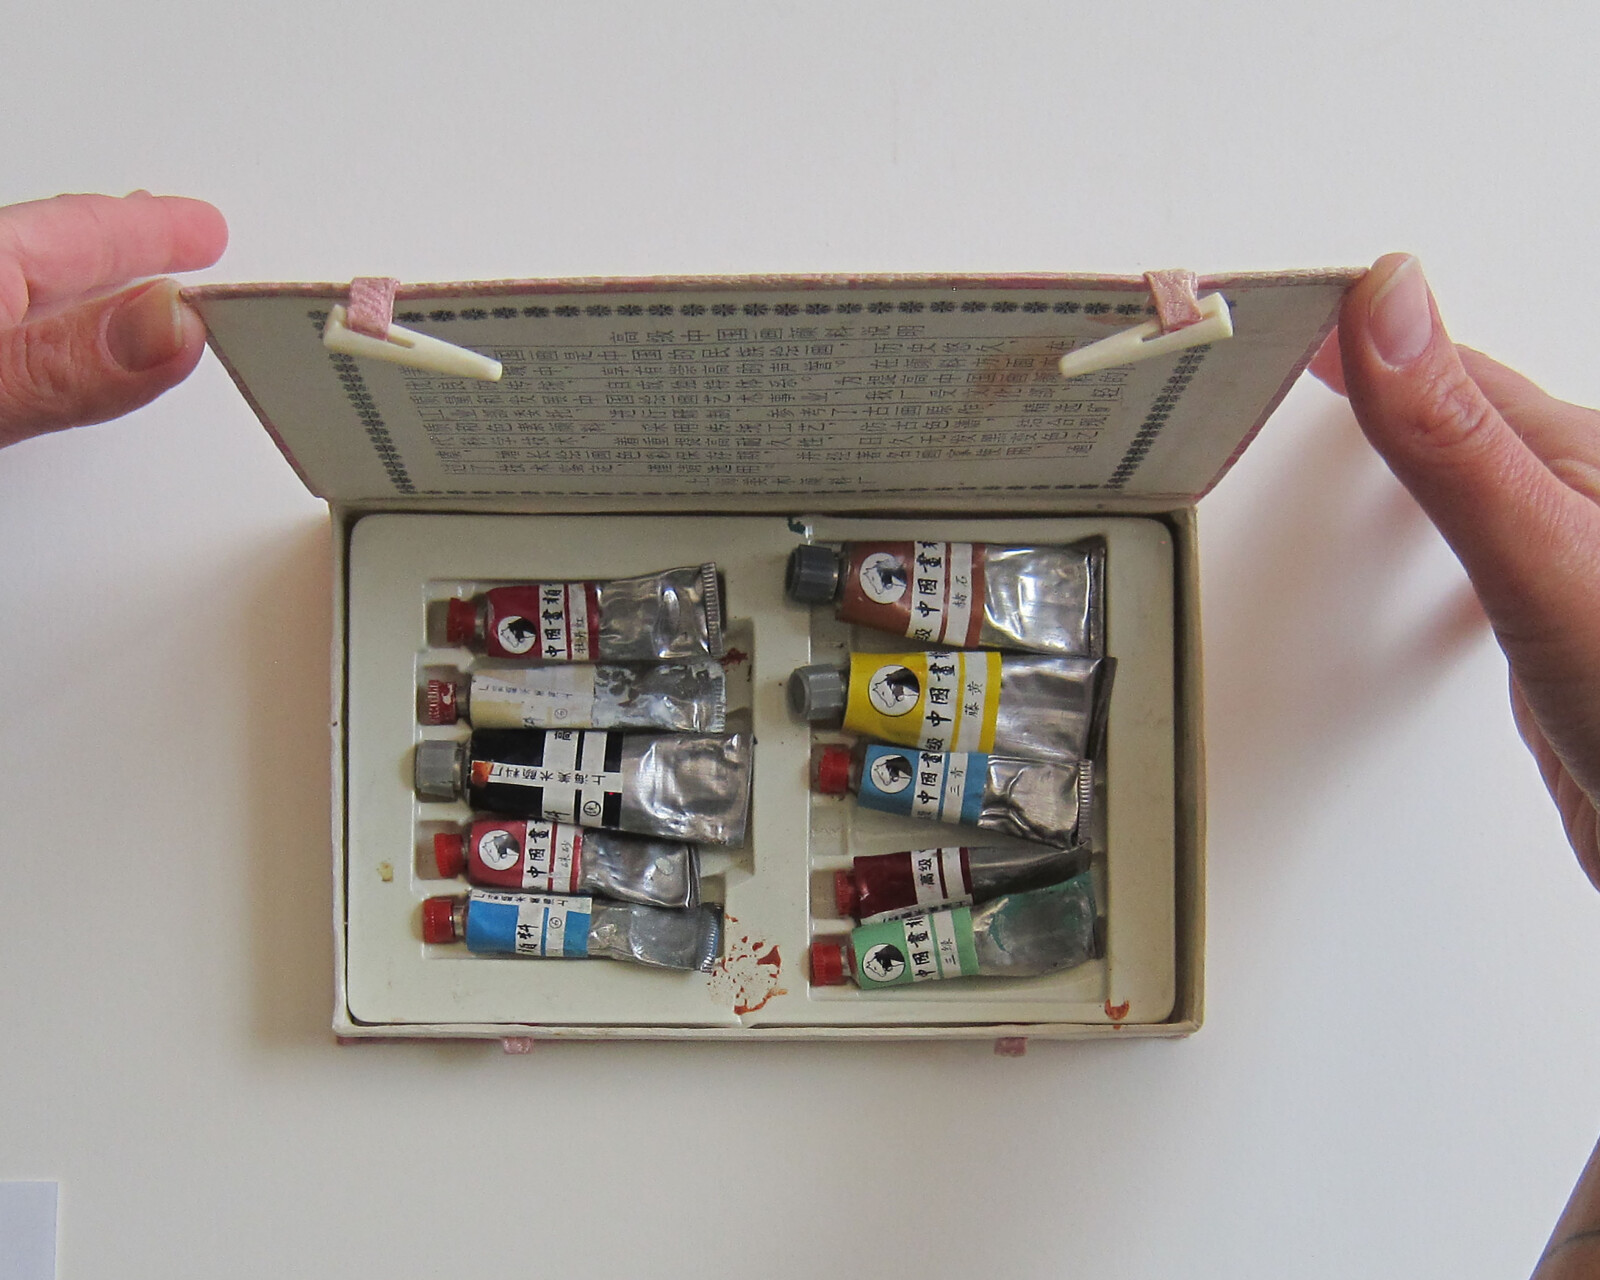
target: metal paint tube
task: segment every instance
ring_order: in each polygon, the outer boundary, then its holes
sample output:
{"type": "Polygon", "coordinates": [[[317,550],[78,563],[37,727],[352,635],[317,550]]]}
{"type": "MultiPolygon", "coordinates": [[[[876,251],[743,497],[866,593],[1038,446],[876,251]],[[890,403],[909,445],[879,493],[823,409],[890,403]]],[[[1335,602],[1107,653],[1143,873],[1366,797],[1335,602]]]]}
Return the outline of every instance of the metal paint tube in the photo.
{"type": "Polygon", "coordinates": [[[432,840],[438,874],[449,879],[464,875],[470,883],[497,888],[561,894],[580,894],[671,908],[693,907],[700,902],[699,851],[691,844],[586,829],[565,823],[526,819],[486,818],[474,821],[466,832],[439,832],[432,840]]]}
{"type": "Polygon", "coordinates": [[[1071,765],[983,753],[938,753],[862,742],[853,749],[828,744],[814,755],[813,786],[819,793],[833,795],[854,791],[861,806],[901,815],[975,827],[1058,847],[1070,847],[1082,843],[1087,835],[1093,798],[1093,766],[1088,760],[1071,765]]]}
{"type": "Polygon", "coordinates": [[[1084,758],[1101,731],[1109,703],[1114,667],[1114,659],[1054,657],[945,650],[897,654],[851,653],[847,672],[826,664],[801,667],[792,672],[788,687],[791,709],[818,727],[839,727],[870,738],[929,751],[976,751],[1069,763],[1084,758]]]}
{"type": "Polygon", "coordinates": [[[904,635],[918,642],[961,648],[990,648],[1093,657],[1105,653],[1105,538],[1096,535],[1066,545],[1025,547],[935,541],[846,543],[837,549],[819,544],[803,544],[790,553],[785,586],[791,598],[807,605],[833,602],[840,620],[904,635]]]}
{"type": "Polygon", "coordinates": [[[562,728],[643,729],[711,733],[722,732],[726,717],[726,679],[721,665],[715,659],[650,665],[553,664],[529,667],[493,667],[427,679],[421,693],[420,718],[427,724],[451,724],[463,719],[480,729],[562,728]]]}
{"type": "Polygon", "coordinates": [[[607,903],[591,898],[509,893],[474,890],[467,898],[433,897],[423,903],[423,938],[432,944],[462,941],[475,954],[574,959],[607,958],[669,969],[710,972],[720,951],[722,918],[720,907],[706,905],[680,911],[638,904],[607,903]]]}
{"type": "Polygon", "coordinates": [[[1086,847],[1069,848],[950,846],[855,857],[850,868],[835,872],[835,901],[841,915],[865,920],[985,902],[999,895],[1041,888],[1066,880],[1088,868],[1091,854],[1086,847]]]}
{"type": "Polygon", "coordinates": [[[595,730],[478,730],[465,742],[428,740],[417,745],[413,763],[414,785],[421,799],[447,801],[465,798],[474,809],[513,816],[548,819],[681,841],[726,845],[743,843],[751,787],[752,735],[746,719],[738,715],[739,726],[721,735],[636,733],[595,730]]]}
{"type": "Polygon", "coordinates": [[[723,656],[723,583],[714,563],[633,578],[596,581],[534,582],[497,587],[471,599],[446,600],[442,616],[444,644],[465,646],[498,658],[526,658],[552,662],[651,661],[723,656]]]}
{"type": "Polygon", "coordinates": [[[1103,927],[1098,923],[1092,877],[1086,872],[1051,887],[1002,896],[982,906],[954,908],[861,925],[846,940],[818,939],[811,948],[811,981],[815,986],[838,985],[848,978],[864,991],[905,986],[916,982],[973,976],[1032,977],[1074,967],[1104,953],[1103,927]]]}

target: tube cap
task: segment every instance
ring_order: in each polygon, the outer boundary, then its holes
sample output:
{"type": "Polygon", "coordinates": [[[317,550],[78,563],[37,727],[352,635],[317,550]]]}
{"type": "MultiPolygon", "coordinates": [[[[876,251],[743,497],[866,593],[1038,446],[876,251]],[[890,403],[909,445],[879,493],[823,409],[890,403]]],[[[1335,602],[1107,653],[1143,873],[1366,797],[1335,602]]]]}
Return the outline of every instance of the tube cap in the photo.
{"type": "Polygon", "coordinates": [[[857,914],[859,903],[859,895],[852,870],[840,869],[835,872],[834,886],[836,906],[842,916],[854,918],[857,914]]]}
{"type": "Polygon", "coordinates": [[[469,645],[476,631],[477,617],[477,608],[473,601],[453,598],[447,602],[446,610],[445,629],[446,643],[453,645],[469,645]]]}
{"type": "Polygon", "coordinates": [[[847,681],[845,673],[836,667],[825,665],[811,665],[794,669],[788,683],[788,695],[791,709],[809,723],[842,724],[847,695],[847,681]]]}
{"type": "Polygon", "coordinates": [[[814,785],[819,793],[827,795],[843,795],[848,791],[851,762],[850,748],[837,744],[831,744],[824,747],[817,758],[814,785]]]}
{"type": "Polygon", "coordinates": [[[422,905],[422,931],[424,941],[430,943],[449,943],[457,940],[454,919],[454,911],[459,899],[447,896],[438,896],[425,899],[422,905]]]}
{"type": "Polygon", "coordinates": [[[428,740],[418,744],[414,752],[413,769],[414,788],[420,799],[450,801],[458,798],[458,763],[461,745],[454,741],[428,740]]]}
{"type": "Polygon", "coordinates": [[[458,686],[455,680],[429,678],[426,683],[423,711],[424,722],[431,725],[447,725],[456,723],[459,717],[458,706],[458,686]]]}
{"type": "Polygon", "coordinates": [[[435,834],[433,841],[435,862],[440,876],[446,878],[453,878],[461,875],[465,867],[465,838],[458,833],[442,832],[435,834]]]}
{"type": "Polygon", "coordinates": [[[845,981],[844,944],[835,940],[815,940],[810,947],[810,978],[812,986],[827,986],[842,985],[845,981]]]}
{"type": "Polygon", "coordinates": [[[802,604],[827,603],[835,598],[840,580],[839,553],[831,547],[812,544],[803,544],[794,548],[787,563],[784,588],[791,599],[802,604]]]}

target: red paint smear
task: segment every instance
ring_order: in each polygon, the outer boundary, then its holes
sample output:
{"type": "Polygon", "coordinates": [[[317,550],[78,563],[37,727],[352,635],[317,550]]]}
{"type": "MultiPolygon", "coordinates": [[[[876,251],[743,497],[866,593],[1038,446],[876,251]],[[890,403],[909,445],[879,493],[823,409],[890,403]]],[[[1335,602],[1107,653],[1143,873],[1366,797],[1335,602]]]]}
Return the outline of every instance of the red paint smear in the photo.
{"type": "MultiPolygon", "coordinates": [[[[753,953],[766,945],[764,941],[754,942],[746,935],[739,939],[745,950],[745,954],[753,958],[756,965],[770,967],[772,971],[770,979],[759,999],[752,1003],[753,997],[748,987],[742,984],[735,998],[733,1012],[739,1016],[758,1011],[776,996],[788,994],[787,990],[776,985],[776,980],[782,964],[779,946],[773,945],[761,956],[755,957],[753,953]]],[[[718,962],[723,973],[729,972],[730,961],[745,957],[731,953],[718,962]]],[[[734,917],[727,917],[731,922],[734,917]]]]}
{"type": "Polygon", "coordinates": [[[1104,1005],[1104,1010],[1107,1016],[1114,1021],[1119,1021],[1125,1018],[1130,1008],[1130,1002],[1126,1001],[1116,1006],[1112,1006],[1108,998],[1104,1005]]]}
{"type": "Polygon", "coordinates": [[[739,663],[749,661],[750,654],[736,648],[730,648],[718,662],[726,669],[739,663]]]}

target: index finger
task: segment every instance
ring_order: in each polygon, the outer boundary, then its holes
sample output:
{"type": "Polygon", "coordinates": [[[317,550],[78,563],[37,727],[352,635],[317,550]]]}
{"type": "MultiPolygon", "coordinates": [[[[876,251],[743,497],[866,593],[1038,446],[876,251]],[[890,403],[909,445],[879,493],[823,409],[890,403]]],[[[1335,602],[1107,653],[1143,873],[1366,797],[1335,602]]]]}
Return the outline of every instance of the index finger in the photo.
{"type": "Polygon", "coordinates": [[[227,242],[227,228],[221,213],[205,201],[137,192],[123,198],[83,194],[67,195],[0,208],[0,330],[86,297],[112,291],[135,279],[209,266],[219,258],[227,242]]]}

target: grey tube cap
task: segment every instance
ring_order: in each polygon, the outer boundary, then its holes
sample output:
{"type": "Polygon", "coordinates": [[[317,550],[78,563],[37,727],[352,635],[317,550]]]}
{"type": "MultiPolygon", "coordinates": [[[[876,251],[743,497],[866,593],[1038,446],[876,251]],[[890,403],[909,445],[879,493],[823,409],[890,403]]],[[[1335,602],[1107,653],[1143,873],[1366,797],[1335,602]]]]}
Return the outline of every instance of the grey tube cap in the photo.
{"type": "Polygon", "coordinates": [[[846,673],[835,667],[824,665],[813,665],[795,669],[789,679],[788,694],[791,707],[799,716],[811,723],[818,724],[829,723],[837,725],[843,721],[848,686],[846,673]]]}
{"type": "Polygon", "coordinates": [[[792,551],[786,568],[785,589],[791,600],[806,604],[817,604],[831,602],[837,594],[840,576],[840,555],[831,547],[812,544],[801,544],[792,551]]]}
{"type": "Polygon", "coordinates": [[[452,801],[464,795],[461,767],[465,744],[446,740],[427,740],[418,744],[414,752],[413,769],[414,788],[419,798],[426,800],[452,801]]]}

